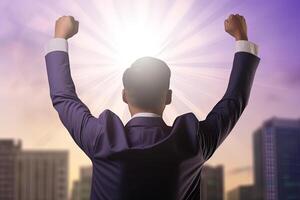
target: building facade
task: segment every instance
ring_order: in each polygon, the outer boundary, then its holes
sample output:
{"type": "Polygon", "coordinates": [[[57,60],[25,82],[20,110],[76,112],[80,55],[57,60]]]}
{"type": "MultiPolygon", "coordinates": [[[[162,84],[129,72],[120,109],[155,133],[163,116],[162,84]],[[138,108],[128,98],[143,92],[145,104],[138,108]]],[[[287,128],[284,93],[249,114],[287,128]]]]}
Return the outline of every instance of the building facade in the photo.
{"type": "Polygon", "coordinates": [[[293,120],[273,118],[265,122],[261,128],[254,133],[253,143],[254,155],[254,164],[255,200],[272,200],[295,199],[300,199],[300,171],[299,173],[300,165],[300,120],[293,120]]]}
{"type": "Polygon", "coordinates": [[[19,140],[16,144],[13,140],[9,140],[4,139],[0,140],[0,200],[15,200],[15,181],[16,175],[15,170],[17,154],[19,154],[19,153],[21,149],[21,143],[19,140]]]}
{"type": "Polygon", "coordinates": [[[240,186],[234,189],[229,191],[227,195],[227,200],[254,200],[254,195],[253,197],[254,190],[254,186],[252,185],[243,185],[245,186],[240,186]]]}
{"type": "Polygon", "coordinates": [[[201,178],[201,184],[200,188],[201,194],[200,193],[201,199],[202,200],[223,200],[224,198],[224,171],[223,166],[220,165],[215,167],[204,165],[202,169],[201,178]]]}
{"type": "Polygon", "coordinates": [[[74,200],[89,200],[90,198],[91,189],[92,175],[92,167],[84,167],[80,168],[80,176],[79,180],[75,181],[74,180],[72,191],[71,199],[74,200]]]}
{"type": "Polygon", "coordinates": [[[29,150],[23,151],[21,148],[21,142],[16,142],[13,140],[6,140],[0,139],[0,200],[68,200],[68,151],[42,151],[38,150],[28,151],[29,150]]]}
{"type": "Polygon", "coordinates": [[[32,200],[36,199],[51,200],[68,200],[68,151],[23,151],[17,156],[16,177],[16,200],[32,200]]]}

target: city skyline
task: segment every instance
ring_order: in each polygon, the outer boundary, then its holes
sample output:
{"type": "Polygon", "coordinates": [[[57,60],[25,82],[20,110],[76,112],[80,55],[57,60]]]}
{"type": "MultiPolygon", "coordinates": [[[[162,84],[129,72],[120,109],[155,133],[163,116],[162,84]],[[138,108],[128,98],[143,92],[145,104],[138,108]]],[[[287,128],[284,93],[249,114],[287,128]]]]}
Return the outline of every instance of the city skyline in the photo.
{"type": "MultiPolygon", "coordinates": [[[[191,111],[195,113],[199,120],[204,118],[206,114],[223,94],[229,77],[234,49],[234,40],[226,35],[223,29],[223,20],[231,13],[241,13],[247,18],[249,30],[249,39],[259,45],[259,55],[262,59],[255,79],[249,104],[241,118],[231,134],[207,163],[212,165],[225,164],[227,173],[232,178],[225,183],[226,190],[234,188],[235,186],[252,182],[252,171],[248,169],[252,164],[251,137],[254,130],[259,127],[262,121],[274,116],[290,118],[299,118],[300,108],[298,104],[300,96],[300,78],[299,59],[297,54],[299,39],[299,14],[296,9],[299,3],[274,0],[271,5],[267,2],[245,0],[242,4],[236,0],[232,1],[204,2],[197,4],[193,1],[161,1],[160,5],[153,4],[144,6],[136,2],[137,6],[148,11],[164,17],[166,27],[173,27],[178,33],[167,29],[164,33],[173,45],[172,49],[166,49],[164,57],[172,69],[171,86],[174,92],[173,106],[167,107],[164,118],[170,126],[177,115],[191,111]],[[178,55],[174,61],[169,57],[178,55]],[[199,89],[199,93],[194,92],[195,88],[199,89]],[[183,36],[189,36],[186,40],[183,36]],[[172,50],[174,46],[177,50],[172,50]],[[178,30],[187,30],[183,32],[178,30]]],[[[70,165],[75,167],[70,168],[70,182],[78,177],[79,166],[90,164],[88,159],[75,144],[59,120],[50,102],[49,92],[45,68],[43,47],[52,36],[55,19],[61,15],[71,14],[77,17],[80,22],[79,36],[70,40],[71,67],[79,96],[89,107],[97,117],[105,108],[109,108],[121,116],[124,123],[129,120],[129,114],[121,99],[121,73],[124,68],[117,69],[116,74],[111,74],[111,69],[101,66],[106,63],[99,61],[105,51],[101,45],[107,33],[101,34],[101,28],[107,26],[104,19],[110,18],[110,9],[117,9],[121,16],[126,16],[130,6],[125,6],[126,2],[111,7],[111,1],[105,1],[102,7],[94,2],[86,5],[81,1],[62,1],[54,6],[48,1],[25,0],[21,2],[4,0],[0,4],[1,9],[0,22],[4,28],[0,30],[0,53],[3,57],[0,62],[0,87],[1,95],[0,138],[20,138],[24,143],[25,148],[36,149],[68,149],[70,153],[70,165]],[[109,76],[113,77],[95,88],[90,88],[91,83],[109,76]],[[105,90],[111,85],[110,90],[105,90]],[[103,14],[102,19],[99,13],[103,14]]]]}
{"type": "MultiPolygon", "coordinates": [[[[225,191],[226,185],[225,181],[229,172],[224,172],[225,165],[220,165],[214,166],[206,164],[202,167],[201,194],[201,198],[209,200],[212,199],[242,200],[240,199],[259,200],[277,199],[300,196],[299,190],[300,182],[298,171],[299,159],[298,160],[300,140],[300,118],[295,119],[277,118],[271,118],[263,122],[252,134],[252,149],[254,158],[252,167],[246,169],[253,171],[254,181],[252,184],[245,184],[239,183],[235,188],[225,191]]],[[[8,199],[30,199],[29,194],[41,197],[47,193],[51,194],[53,182],[57,182],[56,196],[62,195],[62,199],[66,198],[68,170],[73,167],[68,165],[69,161],[68,156],[69,152],[65,150],[40,150],[22,149],[22,141],[10,139],[0,139],[0,197],[8,199]],[[27,193],[28,190],[36,192],[27,193]],[[31,180],[29,185],[27,180],[31,180]]],[[[79,178],[72,181],[68,192],[71,199],[76,200],[87,199],[90,193],[92,176],[92,164],[78,167],[79,174],[79,178]]],[[[239,173],[245,169],[235,169],[236,170],[229,173],[239,173]]]]}

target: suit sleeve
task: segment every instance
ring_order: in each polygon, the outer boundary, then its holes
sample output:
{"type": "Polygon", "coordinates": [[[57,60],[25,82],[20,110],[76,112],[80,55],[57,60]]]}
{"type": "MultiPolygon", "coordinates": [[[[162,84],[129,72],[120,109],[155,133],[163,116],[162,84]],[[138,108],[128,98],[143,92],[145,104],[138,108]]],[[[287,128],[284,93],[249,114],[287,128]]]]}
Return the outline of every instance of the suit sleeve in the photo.
{"type": "Polygon", "coordinates": [[[45,57],[49,84],[50,90],[50,96],[54,107],[58,113],[59,117],[63,124],[69,132],[74,140],[85,153],[92,159],[94,152],[94,147],[99,136],[102,127],[100,122],[98,118],[93,117],[86,105],[79,99],[76,93],[74,84],[71,76],[69,62],[69,57],[67,52],[61,51],[53,51],[48,53],[47,53],[45,57]]]}
{"type": "Polygon", "coordinates": [[[253,81],[256,70],[260,60],[258,57],[250,53],[244,52],[237,52],[234,57],[233,66],[230,77],[228,86],[226,91],[224,95],[220,101],[214,106],[207,116],[205,120],[199,122],[199,133],[200,147],[202,151],[204,159],[207,160],[210,158],[217,148],[224,140],[228,135],[235,125],[242,113],[246,106],[248,102],[253,81]]]}

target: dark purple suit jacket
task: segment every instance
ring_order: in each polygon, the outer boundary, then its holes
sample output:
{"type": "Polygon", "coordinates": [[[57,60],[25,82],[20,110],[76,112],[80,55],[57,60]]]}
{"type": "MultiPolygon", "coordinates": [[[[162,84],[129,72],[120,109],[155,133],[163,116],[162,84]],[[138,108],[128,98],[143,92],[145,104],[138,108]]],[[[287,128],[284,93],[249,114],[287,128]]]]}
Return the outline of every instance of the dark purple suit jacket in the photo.
{"type": "Polygon", "coordinates": [[[152,200],[159,199],[170,200],[177,199],[200,200],[200,177],[202,165],[208,160],[233,128],[247,104],[255,72],[259,62],[259,58],[249,53],[239,52],[235,54],[232,70],[228,87],[223,97],[214,107],[205,120],[199,121],[193,113],[187,113],[177,117],[172,126],[167,126],[161,117],[138,117],[131,119],[125,126],[116,114],[109,110],[104,110],[98,118],[92,116],[86,105],[82,103],[76,94],[74,84],[71,77],[68,53],[61,51],[56,51],[46,54],[46,63],[51,97],[53,105],[57,111],[62,122],[69,132],[76,143],[87,155],[93,163],[93,173],[91,195],[92,200],[152,200]]]}

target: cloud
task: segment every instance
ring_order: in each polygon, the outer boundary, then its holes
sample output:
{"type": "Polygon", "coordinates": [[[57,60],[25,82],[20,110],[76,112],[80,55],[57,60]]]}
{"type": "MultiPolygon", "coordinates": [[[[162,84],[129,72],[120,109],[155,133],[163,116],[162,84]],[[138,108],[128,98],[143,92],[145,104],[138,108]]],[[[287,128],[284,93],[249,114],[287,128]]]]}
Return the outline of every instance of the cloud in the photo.
{"type": "Polygon", "coordinates": [[[300,65],[299,65],[293,69],[288,73],[285,76],[285,81],[287,82],[289,86],[293,88],[298,87],[296,88],[300,87],[300,65]]]}
{"type": "Polygon", "coordinates": [[[228,174],[233,175],[238,175],[244,173],[248,173],[252,171],[252,166],[248,165],[250,166],[243,166],[232,169],[227,172],[228,174]]]}

